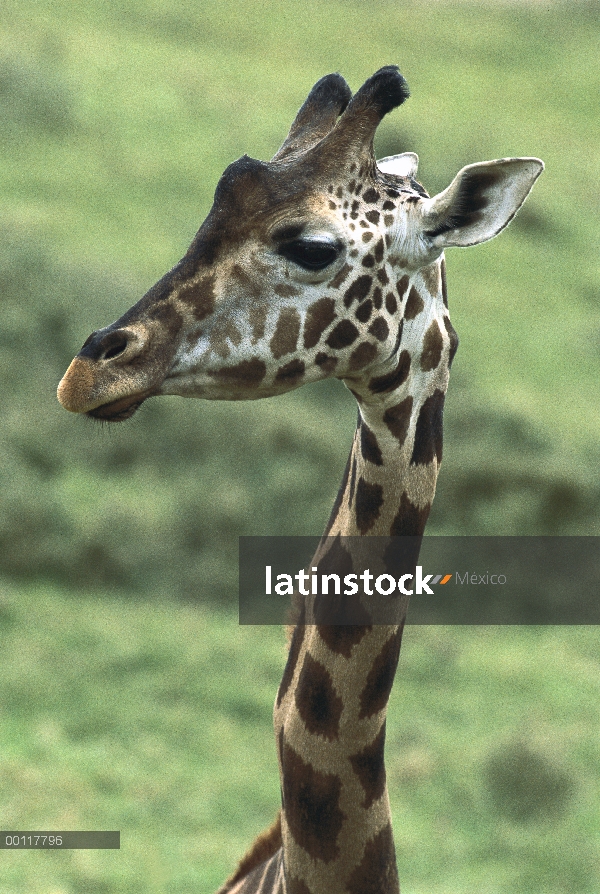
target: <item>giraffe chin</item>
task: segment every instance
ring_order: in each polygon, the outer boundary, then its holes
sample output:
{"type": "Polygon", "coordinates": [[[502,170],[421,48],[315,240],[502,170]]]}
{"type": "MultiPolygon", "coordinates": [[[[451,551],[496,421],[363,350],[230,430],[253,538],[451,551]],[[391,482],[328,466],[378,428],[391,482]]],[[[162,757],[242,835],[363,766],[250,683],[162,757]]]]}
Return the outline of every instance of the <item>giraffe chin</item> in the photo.
{"type": "Polygon", "coordinates": [[[143,395],[137,394],[97,407],[87,412],[86,415],[94,419],[111,422],[121,422],[130,419],[149,395],[143,395]]]}

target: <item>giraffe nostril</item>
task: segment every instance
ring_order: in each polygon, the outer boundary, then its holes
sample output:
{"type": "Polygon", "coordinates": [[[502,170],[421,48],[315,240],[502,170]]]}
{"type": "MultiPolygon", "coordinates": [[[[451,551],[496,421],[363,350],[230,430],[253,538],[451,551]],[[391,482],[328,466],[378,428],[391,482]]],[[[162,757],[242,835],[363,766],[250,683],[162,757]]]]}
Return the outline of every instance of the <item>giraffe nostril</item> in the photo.
{"type": "Polygon", "coordinates": [[[107,333],[103,337],[98,338],[97,333],[93,333],[86,341],[80,353],[90,357],[96,361],[109,360],[118,357],[124,352],[130,342],[129,333],[123,330],[118,330],[107,333]]]}
{"type": "Polygon", "coordinates": [[[127,361],[133,358],[143,348],[145,341],[136,331],[128,328],[111,329],[105,330],[100,330],[93,333],[86,341],[79,353],[79,357],[86,358],[94,362],[110,361],[120,357],[127,352],[127,361]]]}
{"type": "Polygon", "coordinates": [[[129,339],[126,333],[118,330],[117,332],[111,333],[106,338],[102,348],[103,349],[99,359],[108,360],[115,358],[122,354],[129,344],[129,339]]]}

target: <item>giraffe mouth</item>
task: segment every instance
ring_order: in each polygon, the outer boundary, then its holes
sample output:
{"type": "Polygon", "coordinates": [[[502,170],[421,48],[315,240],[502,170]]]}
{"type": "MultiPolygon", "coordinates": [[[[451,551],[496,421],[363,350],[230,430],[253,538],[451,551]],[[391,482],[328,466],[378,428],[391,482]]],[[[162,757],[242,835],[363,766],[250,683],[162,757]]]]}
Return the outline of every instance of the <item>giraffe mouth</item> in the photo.
{"type": "Polygon", "coordinates": [[[132,417],[149,395],[149,393],[132,395],[95,408],[85,413],[89,417],[103,421],[114,422],[119,422],[124,421],[132,417]]]}

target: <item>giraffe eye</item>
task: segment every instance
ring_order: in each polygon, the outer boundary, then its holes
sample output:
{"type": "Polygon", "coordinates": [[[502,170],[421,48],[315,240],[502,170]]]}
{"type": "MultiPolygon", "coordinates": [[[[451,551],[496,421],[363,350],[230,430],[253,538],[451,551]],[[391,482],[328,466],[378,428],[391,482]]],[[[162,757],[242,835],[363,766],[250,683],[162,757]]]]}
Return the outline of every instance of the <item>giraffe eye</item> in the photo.
{"type": "Polygon", "coordinates": [[[279,250],[279,254],[306,270],[322,270],[334,262],[339,255],[339,248],[334,244],[328,241],[306,240],[299,239],[285,244],[279,250]]]}

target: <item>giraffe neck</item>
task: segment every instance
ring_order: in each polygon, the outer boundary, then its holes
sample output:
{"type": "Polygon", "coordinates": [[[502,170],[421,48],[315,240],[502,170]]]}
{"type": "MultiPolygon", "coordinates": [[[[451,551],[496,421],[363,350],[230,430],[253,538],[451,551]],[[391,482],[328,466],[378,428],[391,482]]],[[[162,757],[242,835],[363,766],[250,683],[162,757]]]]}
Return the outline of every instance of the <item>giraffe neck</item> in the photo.
{"type": "MultiPolygon", "coordinates": [[[[384,762],[385,721],[388,701],[398,661],[406,604],[399,606],[398,624],[386,626],[340,626],[298,625],[294,631],[289,658],[277,698],[274,714],[283,795],[282,836],[286,883],[289,894],[357,894],[365,890],[389,894],[399,890],[384,762]]],[[[426,388],[417,375],[409,377],[410,357],[401,351],[376,386],[351,386],[359,403],[359,419],[342,486],[326,532],[329,537],[364,535],[422,536],[434,493],[441,452],[441,416],[448,375],[447,362],[435,375],[426,377],[426,388]]]]}

